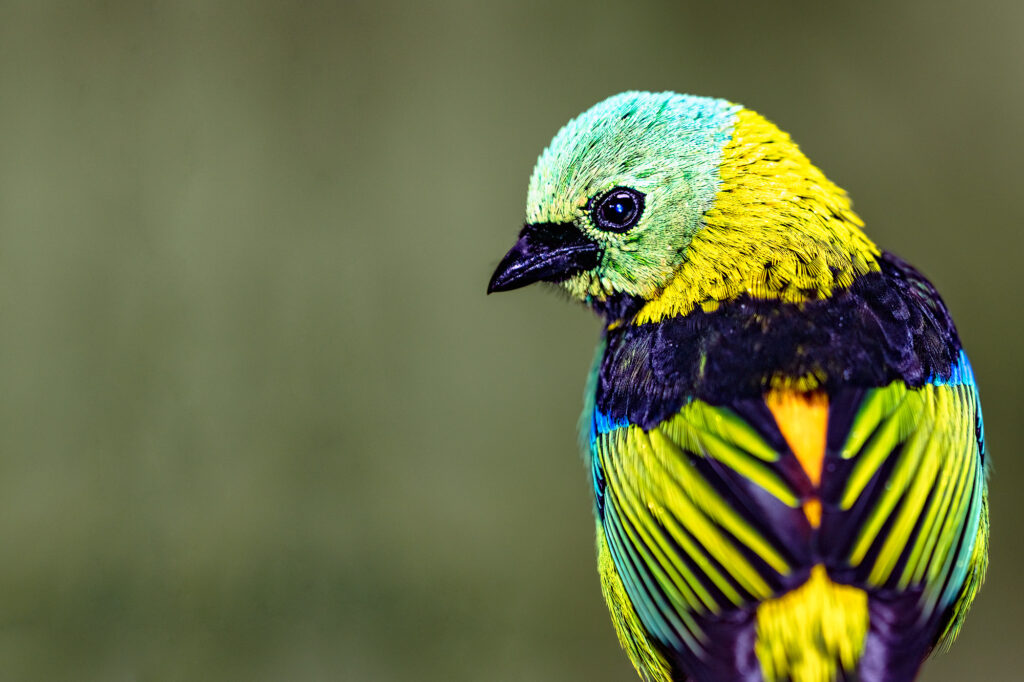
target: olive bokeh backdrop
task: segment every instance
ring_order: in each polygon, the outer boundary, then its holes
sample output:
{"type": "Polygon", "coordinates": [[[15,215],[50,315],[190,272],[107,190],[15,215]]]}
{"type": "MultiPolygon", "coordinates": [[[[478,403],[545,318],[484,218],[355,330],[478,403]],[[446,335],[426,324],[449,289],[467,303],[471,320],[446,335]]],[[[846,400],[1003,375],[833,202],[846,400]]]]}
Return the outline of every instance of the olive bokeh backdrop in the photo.
{"type": "Polygon", "coordinates": [[[1021,680],[1024,502],[1021,287],[1024,76],[1024,5],[1012,2],[474,2],[110,2],[0,2],[0,678],[7,680],[623,681],[635,679],[606,619],[594,568],[590,492],[574,434],[583,383],[599,328],[591,314],[540,288],[485,298],[487,278],[521,225],[527,180],[537,154],[564,122],[598,100],[625,89],[667,89],[732,98],[773,118],[853,199],[876,241],[915,263],[935,281],[953,312],[980,381],[992,458],[993,561],[986,587],[955,650],[926,667],[927,682],[1021,680]]]}

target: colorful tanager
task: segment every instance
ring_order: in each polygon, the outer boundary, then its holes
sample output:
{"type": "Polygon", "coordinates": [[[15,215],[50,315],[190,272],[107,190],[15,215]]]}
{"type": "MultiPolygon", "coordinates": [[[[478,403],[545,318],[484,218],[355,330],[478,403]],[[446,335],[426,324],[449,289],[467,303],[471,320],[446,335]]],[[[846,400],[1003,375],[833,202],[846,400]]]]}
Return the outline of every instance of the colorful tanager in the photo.
{"type": "Polygon", "coordinates": [[[926,656],[954,640],[986,572],[988,537],[985,452],[981,411],[974,376],[946,307],[930,282],[906,262],[880,249],[866,236],[846,194],[813,166],[788,135],[759,114],[728,101],[669,93],[628,92],[606,99],[567,124],[540,156],[529,184],[526,225],[490,280],[489,293],[541,281],[553,283],[600,314],[604,328],[585,394],[582,436],[593,485],[598,565],[602,589],[619,641],[646,682],[832,682],[905,682],[915,679],[926,656]]]}

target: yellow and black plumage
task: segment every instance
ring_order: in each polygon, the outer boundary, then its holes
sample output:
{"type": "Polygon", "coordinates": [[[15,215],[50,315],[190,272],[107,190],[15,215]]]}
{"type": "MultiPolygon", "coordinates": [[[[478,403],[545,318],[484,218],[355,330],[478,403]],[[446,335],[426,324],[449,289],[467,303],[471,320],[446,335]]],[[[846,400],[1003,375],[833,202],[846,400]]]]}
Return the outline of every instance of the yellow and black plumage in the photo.
{"type": "Polygon", "coordinates": [[[599,570],[603,591],[619,638],[640,675],[649,682],[694,681],[899,682],[912,680],[929,652],[954,638],[986,572],[988,529],[983,429],[975,379],[947,310],[931,284],[908,264],[878,249],[865,235],[846,195],[811,164],[785,133],[759,115],[729,102],[667,93],[625,93],[601,103],[565,126],[539,160],[529,189],[527,225],[491,280],[491,292],[539,281],[555,282],[605,317],[605,330],[587,390],[584,437],[594,486],[599,570]]]}

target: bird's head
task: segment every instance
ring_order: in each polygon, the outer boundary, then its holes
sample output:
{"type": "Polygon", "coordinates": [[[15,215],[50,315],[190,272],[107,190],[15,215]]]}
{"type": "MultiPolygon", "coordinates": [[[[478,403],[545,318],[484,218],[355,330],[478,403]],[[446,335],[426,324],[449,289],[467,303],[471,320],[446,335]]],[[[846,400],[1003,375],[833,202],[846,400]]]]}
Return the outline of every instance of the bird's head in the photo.
{"type": "Polygon", "coordinates": [[[574,298],[606,311],[612,301],[627,299],[644,308],[651,320],[745,293],[789,298],[821,293],[873,265],[877,250],[862,234],[845,194],[811,165],[788,136],[758,114],[723,100],[668,93],[626,92],[599,103],[563,127],[537,161],[528,190],[526,226],[491,278],[487,292],[510,290],[538,281],[558,283],[574,298]]]}

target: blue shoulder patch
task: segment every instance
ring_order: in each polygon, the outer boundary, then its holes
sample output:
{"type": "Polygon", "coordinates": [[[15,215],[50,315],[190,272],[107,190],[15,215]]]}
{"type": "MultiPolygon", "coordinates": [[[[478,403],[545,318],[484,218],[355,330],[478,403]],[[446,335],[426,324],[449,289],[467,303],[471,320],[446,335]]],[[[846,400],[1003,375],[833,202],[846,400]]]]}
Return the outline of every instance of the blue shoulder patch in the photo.
{"type": "Polygon", "coordinates": [[[608,433],[617,429],[629,426],[631,423],[626,416],[614,418],[606,414],[595,408],[593,416],[590,438],[592,447],[598,435],[608,433]]]}
{"type": "Polygon", "coordinates": [[[936,385],[948,385],[953,386],[966,385],[975,386],[976,384],[972,368],[964,349],[960,349],[957,357],[950,369],[948,378],[934,372],[929,379],[929,383],[936,385]]]}

